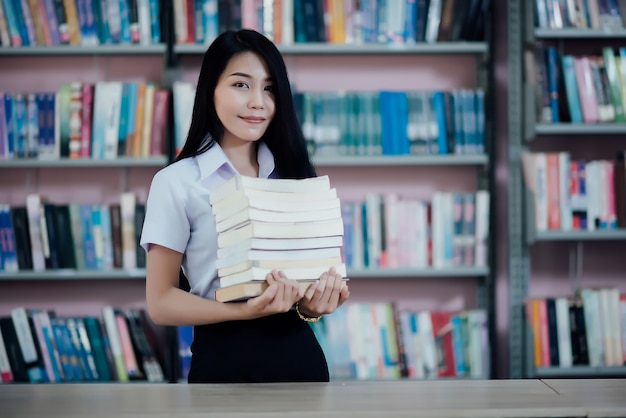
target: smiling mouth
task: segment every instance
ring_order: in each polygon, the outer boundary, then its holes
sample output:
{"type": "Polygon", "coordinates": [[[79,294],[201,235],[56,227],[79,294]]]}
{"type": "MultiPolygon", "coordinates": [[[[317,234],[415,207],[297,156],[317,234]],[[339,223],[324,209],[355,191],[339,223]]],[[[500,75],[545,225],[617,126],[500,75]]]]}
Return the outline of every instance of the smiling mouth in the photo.
{"type": "Polygon", "coordinates": [[[239,117],[243,120],[249,123],[258,124],[263,123],[265,120],[265,118],[257,117],[239,117]]]}

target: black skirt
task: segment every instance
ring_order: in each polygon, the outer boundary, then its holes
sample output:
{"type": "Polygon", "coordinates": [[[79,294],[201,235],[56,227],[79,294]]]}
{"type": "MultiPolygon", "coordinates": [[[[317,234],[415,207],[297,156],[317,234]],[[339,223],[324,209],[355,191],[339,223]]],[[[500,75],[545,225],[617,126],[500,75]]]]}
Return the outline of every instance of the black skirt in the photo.
{"type": "Polygon", "coordinates": [[[190,371],[188,377],[188,383],[249,383],[272,382],[329,382],[328,366],[323,352],[309,324],[299,319],[294,310],[286,313],[269,316],[253,320],[233,321],[194,327],[194,340],[191,347],[192,355],[190,371]]]}

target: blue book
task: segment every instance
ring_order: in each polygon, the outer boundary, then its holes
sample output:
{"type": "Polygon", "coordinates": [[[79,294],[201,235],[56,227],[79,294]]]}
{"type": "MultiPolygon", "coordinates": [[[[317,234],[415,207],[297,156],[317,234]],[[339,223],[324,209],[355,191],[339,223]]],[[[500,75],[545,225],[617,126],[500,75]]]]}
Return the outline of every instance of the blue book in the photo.
{"type": "Polygon", "coordinates": [[[476,122],[475,149],[476,154],[483,154],[485,151],[485,110],[484,112],[485,104],[485,96],[483,90],[478,89],[474,91],[475,99],[475,118],[476,122]]]}
{"type": "Polygon", "coordinates": [[[468,371],[465,361],[464,344],[464,337],[468,338],[463,335],[461,315],[456,314],[451,316],[452,336],[452,345],[454,357],[455,374],[458,377],[466,375],[468,371]]]}
{"type": "Polygon", "coordinates": [[[131,43],[130,26],[130,22],[128,5],[127,0],[119,0],[119,5],[120,27],[120,31],[121,43],[131,43]]]}
{"type": "Polygon", "coordinates": [[[564,55],[562,58],[562,66],[567,102],[572,123],[583,123],[583,117],[575,70],[575,58],[571,55],[564,55]]]}
{"type": "Polygon", "coordinates": [[[15,140],[15,156],[18,158],[27,158],[27,144],[26,140],[27,126],[26,97],[21,93],[14,93],[14,106],[13,121],[15,140]]]}
{"type": "MultiPolygon", "coordinates": [[[[150,8],[151,38],[152,44],[157,44],[161,43],[160,9],[159,0],[150,0],[149,4],[150,8]]],[[[217,19],[217,8],[215,8],[215,14],[217,19]]]]}
{"type": "Polygon", "coordinates": [[[558,80],[559,76],[558,59],[556,48],[547,46],[545,49],[546,57],[546,62],[548,85],[548,89],[550,100],[550,105],[552,116],[552,122],[556,123],[560,122],[559,113],[559,109],[558,80]]]}
{"type": "Polygon", "coordinates": [[[178,326],[177,329],[178,355],[179,353],[180,378],[187,379],[189,372],[191,364],[191,345],[193,341],[193,326],[178,326]]]}
{"type": "Polygon", "coordinates": [[[438,154],[443,155],[448,154],[448,139],[446,119],[445,96],[444,92],[440,91],[435,91],[433,94],[433,109],[437,126],[437,136],[436,140],[438,147],[438,154]]]}
{"type": "Polygon", "coordinates": [[[127,139],[128,130],[127,126],[129,121],[129,87],[131,83],[126,82],[122,82],[122,92],[120,106],[120,112],[118,134],[118,138],[117,155],[122,156],[126,155],[127,139]]]}
{"type": "Polygon", "coordinates": [[[4,93],[4,115],[0,115],[5,118],[6,136],[6,152],[5,154],[7,159],[12,159],[15,155],[15,145],[13,117],[14,102],[12,93],[4,93]]]}
{"type": "Polygon", "coordinates": [[[80,209],[82,232],[82,238],[85,263],[85,268],[88,270],[94,270],[98,268],[93,232],[93,222],[92,205],[88,204],[81,204],[80,209]]]}

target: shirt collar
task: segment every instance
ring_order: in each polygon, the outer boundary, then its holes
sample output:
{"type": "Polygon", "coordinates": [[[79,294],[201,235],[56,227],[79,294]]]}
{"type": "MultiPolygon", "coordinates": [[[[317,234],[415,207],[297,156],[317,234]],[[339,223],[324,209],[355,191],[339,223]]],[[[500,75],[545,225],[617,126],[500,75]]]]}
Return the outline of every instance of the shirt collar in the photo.
{"type": "MultiPolygon", "coordinates": [[[[237,171],[219,144],[215,142],[212,147],[205,152],[196,156],[195,158],[198,164],[201,178],[207,178],[217,171],[222,167],[228,167],[234,175],[237,171]]],[[[268,178],[274,173],[275,167],[273,155],[267,146],[264,142],[260,142],[257,154],[257,161],[259,165],[259,177],[264,178],[268,178]]]]}

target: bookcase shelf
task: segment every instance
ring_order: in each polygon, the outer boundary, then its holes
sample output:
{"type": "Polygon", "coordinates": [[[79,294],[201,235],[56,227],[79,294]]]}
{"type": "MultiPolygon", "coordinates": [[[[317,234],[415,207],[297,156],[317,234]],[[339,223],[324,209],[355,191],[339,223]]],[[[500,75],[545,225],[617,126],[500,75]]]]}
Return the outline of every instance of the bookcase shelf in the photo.
{"type": "Polygon", "coordinates": [[[600,367],[578,366],[566,368],[551,367],[541,368],[535,369],[535,378],[566,378],[587,377],[600,376],[609,378],[610,377],[622,377],[626,376],[626,367],[600,367]]]}
{"type": "MultiPolygon", "coordinates": [[[[359,55],[457,55],[461,54],[478,55],[488,53],[488,44],[483,42],[442,42],[437,43],[395,44],[339,44],[317,43],[299,43],[288,45],[278,45],[279,50],[286,55],[346,55],[348,54],[359,55]]],[[[208,45],[186,44],[178,44],[173,47],[175,53],[179,54],[196,55],[205,54],[208,45]]]]}
{"type": "MultiPolygon", "coordinates": [[[[436,73],[439,63],[429,64],[429,57],[447,62],[442,67],[455,69],[450,77],[442,76],[437,81],[440,85],[417,86],[404,82],[406,89],[468,89],[481,87],[484,91],[486,120],[485,133],[485,150],[493,151],[493,91],[492,44],[490,10],[483,10],[490,20],[484,24],[487,42],[453,42],[398,44],[356,44],[300,43],[278,46],[281,53],[295,58],[286,61],[287,65],[310,65],[310,57],[330,57],[329,74],[333,74],[333,62],[344,56],[352,60],[345,65],[359,71],[359,60],[373,62],[376,68],[396,69],[395,62],[406,62],[414,67],[397,66],[405,74],[415,73],[415,66],[410,57],[421,56],[418,60],[428,67],[427,72],[436,73]],[[467,70],[456,61],[455,56],[464,63],[469,63],[467,70]],[[465,76],[474,72],[475,78],[465,76]]],[[[496,340],[494,334],[496,320],[494,305],[493,273],[495,224],[494,207],[494,177],[491,154],[461,155],[445,155],[356,156],[340,155],[313,155],[313,163],[319,167],[345,168],[349,173],[352,167],[384,167],[385,171],[402,173],[402,167],[467,167],[476,172],[476,188],[490,192],[489,214],[489,249],[487,267],[415,268],[381,269],[349,269],[348,276],[355,280],[381,280],[393,278],[409,281],[437,278],[458,278],[461,286],[467,287],[467,280],[475,280],[469,284],[478,290],[478,296],[470,304],[485,310],[488,316],[488,338],[493,347],[496,340]]],[[[36,56],[42,62],[55,64],[57,73],[68,70],[64,76],[50,79],[48,84],[52,87],[65,81],[66,76],[82,81],[80,73],[72,74],[74,62],[84,63],[98,69],[96,76],[108,81],[140,77],[142,72],[134,66],[134,58],[152,62],[162,58],[162,88],[169,89],[173,99],[173,83],[189,76],[187,65],[193,66],[208,48],[208,44],[176,44],[173,12],[174,2],[167,0],[161,3],[164,22],[162,32],[166,43],[154,45],[47,46],[43,47],[0,48],[0,60],[28,63],[36,56]],[[114,64],[99,66],[97,56],[114,64]],[[115,65],[115,56],[122,57],[123,65],[115,65]]],[[[120,270],[88,270],[60,269],[60,270],[5,272],[0,273],[0,282],[4,282],[6,288],[14,288],[16,297],[5,295],[5,310],[14,303],[28,306],[34,295],[33,289],[38,288],[39,302],[58,304],[59,295],[49,296],[46,291],[62,286],[79,289],[77,294],[86,296],[80,303],[90,302],[89,287],[98,283],[114,292],[121,286],[132,286],[142,292],[141,281],[145,280],[146,269],[120,270]]],[[[76,168],[82,174],[93,168],[105,168],[121,172],[128,168],[160,168],[171,162],[167,156],[139,159],[123,157],[109,160],[75,159],[46,160],[40,159],[22,159],[0,160],[0,169],[12,169],[9,175],[23,169],[55,169],[50,181],[37,185],[37,193],[65,194],[62,169],[76,168]]],[[[131,179],[124,173],[121,189],[145,194],[145,188],[150,184],[143,179],[131,179]]],[[[117,193],[118,189],[113,181],[101,186],[103,193],[117,193]]],[[[392,190],[395,186],[395,178],[387,177],[384,188],[392,190]]],[[[174,142],[174,125],[168,127],[168,141],[174,142]]],[[[377,80],[391,77],[381,70],[375,76],[377,80]]],[[[371,187],[366,177],[354,180],[371,187]]],[[[370,87],[369,81],[358,85],[356,90],[370,87]]],[[[175,346],[168,336],[165,350],[175,346]]],[[[76,183],[91,183],[79,175],[76,183]]],[[[122,295],[114,295],[111,304],[115,304],[122,295]]],[[[12,69],[12,74],[26,81],[16,70],[12,69]]],[[[430,186],[429,179],[424,179],[426,191],[430,186]]],[[[493,370],[494,359],[490,358],[490,370],[493,370]]],[[[173,361],[178,361],[177,352],[173,354],[173,361]]],[[[401,76],[392,81],[405,80],[401,76]]],[[[36,72],[29,77],[40,77],[36,72]]],[[[138,170],[142,175],[149,170],[138,170]]],[[[29,176],[26,183],[29,187],[31,180],[29,176]]],[[[168,122],[173,123],[172,113],[168,122]]]]}
{"type": "Polygon", "coordinates": [[[592,124],[555,123],[557,124],[537,124],[535,127],[535,134],[538,135],[621,135],[626,134],[626,124],[622,123],[592,124]]]}
{"type": "Polygon", "coordinates": [[[617,229],[613,230],[578,231],[547,231],[537,232],[535,235],[535,241],[594,241],[601,240],[605,241],[610,240],[626,240],[626,229],[617,229]]]}
{"type": "Polygon", "coordinates": [[[99,271],[84,270],[64,269],[59,270],[37,271],[21,271],[13,273],[0,272],[0,281],[44,280],[47,281],[60,280],[64,281],[69,280],[118,280],[141,279],[145,279],[146,272],[145,269],[122,270],[122,269],[99,271]]]}
{"type": "Polygon", "coordinates": [[[410,155],[388,156],[340,156],[323,155],[321,156],[313,156],[313,163],[320,167],[370,166],[430,166],[434,165],[441,166],[447,165],[452,166],[483,165],[487,164],[489,160],[487,155],[410,155]]]}
{"type": "Polygon", "coordinates": [[[114,168],[135,167],[162,167],[167,163],[168,159],[164,156],[159,157],[141,158],[121,157],[114,159],[107,160],[103,159],[61,159],[55,160],[33,159],[22,159],[0,160],[0,168],[86,168],[97,168],[110,167],[114,168]]]}
{"type": "Polygon", "coordinates": [[[78,46],[72,45],[40,46],[14,47],[8,47],[0,48],[0,56],[66,56],[121,55],[164,55],[167,48],[165,44],[144,45],[122,44],[117,45],[78,46]]]}
{"type": "MultiPolygon", "coordinates": [[[[607,144],[626,133],[626,123],[577,124],[564,122],[551,124],[537,122],[538,109],[535,99],[537,74],[556,75],[558,83],[564,82],[561,55],[598,56],[603,59],[601,48],[613,45],[614,55],[618,55],[616,48],[626,36],[626,30],[560,29],[540,29],[535,27],[534,2],[521,2],[509,0],[507,11],[508,45],[508,147],[512,151],[509,155],[508,201],[509,257],[509,378],[533,378],[617,377],[626,375],[626,368],[605,366],[535,367],[533,331],[528,316],[533,317],[525,309],[529,296],[540,303],[561,299],[564,292],[571,297],[580,298],[577,289],[595,286],[606,288],[618,288],[618,292],[624,293],[622,282],[611,279],[621,276],[619,268],[621,247],[626,241],[626,229],[567,231],[555,230],[535,231],[534,198],[524,181],[522,158],[524,151],[551,152],[569,152],[572,161],[607,159],[595,156],[596,152],[612,154],[618,150],[607,144]],[[607,242],[612,251],[602,254],[602,261],[596,259],[584,265],[589,271],[583,271],[583,257],[595,257],[582,252],[584,247],[590,247],[590,254],[600,246],[599,242],[607,242]],[[539,244],[563,252],[569,247],[569,266],[557,267],[564,258],[538,253],[539,249],[533,245],[539,244]],[[539,68],[542,50],[536,45],[553,47],[545,61],[559,73],[539,68]],[[537,144],[541,136],[554,136],[559,149],[547,151],[543,144],[537,144]],[[558,281],[559,272],[569,276],[570,281],[558,281]],[[553,279],[541,280],[546,274],[558,276],[553,279]],[[564,283],[568,283],[571,288],[562,289],[564,283]],[[537,284],[531,289],[535,275],[537,284]],[[534,72],[524,75],[525,70],[534,72]],[[553,54],[556,50],[556,63],[553,54]]],[[[552,102],[551,112],[557,111],[561,120],[571,121],[558,106],[568,105],[566,91],[559,94],[557,106],[552,102]]],[[[553,357],[547,362],[544,356],[542,364],[556,364],[553,357]]],[[[587,190],[601,187],[588,182],[587,190]]],[[[612,363],[604,356],[599,363],[612,363]]],[[[588,301],[584,303],[584,309],[588,309],[588,301]]],[[[551,334],[549,344],[555,342],[551,334]]]]}
{"type": "Polygon", "coordinates": [[[553,39],[557,40],[562,39],[626,39],[626,30],[612,31],[614,32],[594,29],[576,29],[572,28],[556,29],[547,29],[535,28],[534,33],[536,39],[553,39]]]}
{"type": "Polygon", "coordinates": [[[451,267],[449,268],[436,268],[414,269],[393,269],[389,268],[385,269],[348,269],[348,277],[352,279],[368,279],[401,278],[423,278],[446,277],[483,277],[489,274],[489,267],[451,267]]]}

